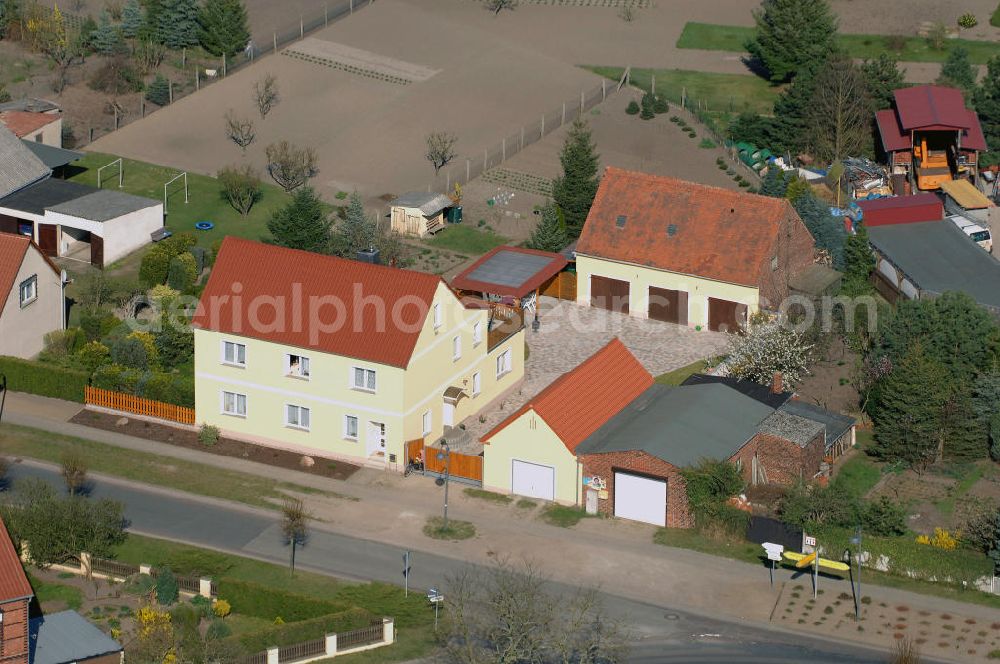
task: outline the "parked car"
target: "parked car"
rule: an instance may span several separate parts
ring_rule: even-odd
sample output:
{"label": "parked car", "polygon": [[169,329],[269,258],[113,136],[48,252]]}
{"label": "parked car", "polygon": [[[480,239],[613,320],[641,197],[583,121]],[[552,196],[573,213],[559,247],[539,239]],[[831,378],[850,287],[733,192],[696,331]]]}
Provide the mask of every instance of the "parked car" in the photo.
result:
{"label": "parked car", "polygon": [[960,215],[955,215],[948,217],[953,223],[982,248],[991,253],[992,253],[992,238],[989,230]]}

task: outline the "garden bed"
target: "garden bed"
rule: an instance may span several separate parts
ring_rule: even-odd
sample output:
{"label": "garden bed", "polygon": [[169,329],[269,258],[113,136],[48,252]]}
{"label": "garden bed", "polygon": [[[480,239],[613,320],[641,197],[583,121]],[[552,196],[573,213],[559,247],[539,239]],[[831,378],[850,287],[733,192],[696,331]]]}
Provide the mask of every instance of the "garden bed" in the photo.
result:
{"label": "garden bed", "polygon": [[222,456],[244,459],[272,466],[298,471],[332,479],[345,480],[358,470],[358,466],[340,461],[335,461],[314,456],[315,463],[308,467],[302,465],[303,454],[221,437],[215,445],[207,446],[199,442],[197,432],[157,423],[126,417],[127,422],[121,426],[117,425],[122,416],[84,409],[72,418],[71,422],[95,428],[157,441]]}

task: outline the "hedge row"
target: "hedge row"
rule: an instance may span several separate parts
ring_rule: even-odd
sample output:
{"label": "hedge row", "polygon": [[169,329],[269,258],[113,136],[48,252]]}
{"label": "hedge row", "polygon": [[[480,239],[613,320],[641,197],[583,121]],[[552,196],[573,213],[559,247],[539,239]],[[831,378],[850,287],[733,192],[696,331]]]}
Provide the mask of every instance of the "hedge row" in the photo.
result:
{"label": "hedge row", "polygon": [[272,621],[278,618],[287,623],[310,620],[333,614],[338,614],[353,607],[349,602],[322,600],[307,596],[275,589],[273,587],[232,579],[221,579],[217,585],[217,596],[228,601],[237,613]]}
{"label": "hedge row", "polygon": [[84,389],[88,382],[88,373],[81,371],[59,367],[49,363],[45,363],[6,356],[0,356],[0,373],[5,374],[7,378],[7,388],[11,390],[84,403]]}
{"label": "hedge row", "polygon": [[368,626],[375,617],[366,610],[356,607],[344,611],[307,620],[280,625],[233,637],[247,653],[256,653],[275,646],[280,647],[297,644],[321,638],[330,633],[340,633]]}

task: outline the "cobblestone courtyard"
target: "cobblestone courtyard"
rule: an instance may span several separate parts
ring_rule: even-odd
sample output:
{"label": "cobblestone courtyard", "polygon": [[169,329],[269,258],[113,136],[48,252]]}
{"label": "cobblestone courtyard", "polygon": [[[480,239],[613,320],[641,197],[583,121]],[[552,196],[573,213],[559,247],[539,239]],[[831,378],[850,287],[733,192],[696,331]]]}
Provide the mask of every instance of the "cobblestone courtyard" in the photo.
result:
{"label": "cobblestone courtyard", "polygon": [[540,330],[532,332],[529,321],[526,338],[530,354],[525,364],[525,379],[520,389],[504,401],[501,408],[494,408],[485,413],[485,422],[479,422],[479,415],[468,419],[465,423],[473,443],[467,453],[478,453],[481,449],[478,439],[561,375],[575,367],[617,336],[640,361],[649,372],[656,376],[722,352],[727,344],[724,334],[693,329],[577,305],[572,302],[542,296],[540,300]]}

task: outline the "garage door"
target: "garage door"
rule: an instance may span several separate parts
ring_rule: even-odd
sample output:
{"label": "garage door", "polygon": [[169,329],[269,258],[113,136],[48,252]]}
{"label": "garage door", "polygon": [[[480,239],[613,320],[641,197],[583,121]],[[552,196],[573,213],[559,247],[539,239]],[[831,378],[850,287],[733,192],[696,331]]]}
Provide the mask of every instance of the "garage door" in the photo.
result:
{"label": "garage door", "polygon": [[629,313],[629,282],[625,281],[592,275],[590,284],[591,290],[591,306],[623,313]]}
{"label": "garage door", "polygon": [[517,495],[542,499],[550,501],[554,500],[554,467],[535,464],[517,460],[512,460],[512,492]]}
{"label": "garage door", "polygon": [[687,292],[653,287],[649,287],[648,317],[654,320],[687,325],[688,296]]}
{"label": "garage door", "polygon": [[709,297],[709,329],[713,331],[734,332],[746,325],[747,319],[747,306],[740,303]]}
{"label": "garage door", "polygon": [[664,526],[666,517],[666,495],[667,485],[665,480],[658,480],[622,472],[614,472],[614,515],[618,517]]}

